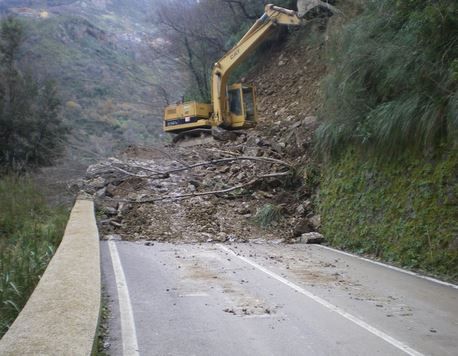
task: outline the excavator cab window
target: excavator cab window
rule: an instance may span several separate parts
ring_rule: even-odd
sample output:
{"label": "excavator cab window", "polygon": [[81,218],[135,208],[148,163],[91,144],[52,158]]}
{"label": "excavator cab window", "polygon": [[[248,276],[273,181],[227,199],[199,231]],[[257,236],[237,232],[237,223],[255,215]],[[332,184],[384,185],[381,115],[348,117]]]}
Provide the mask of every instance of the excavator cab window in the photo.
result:
{"label": "excavator cab window", "polygon": [[251,87],[244,87],[243,90],[243,99],[244,103],[246,120],[254,120],[255,118],[255,105],[254,101],[253,88]]}
{"label": "excavator cab window", "polygon": [[237,88],[238,89],[233,89],[229,90],[228,95],[229,93],[229,98],[230,112],[234,114],[239,116],[242,115],[242,105],[241,90]]}

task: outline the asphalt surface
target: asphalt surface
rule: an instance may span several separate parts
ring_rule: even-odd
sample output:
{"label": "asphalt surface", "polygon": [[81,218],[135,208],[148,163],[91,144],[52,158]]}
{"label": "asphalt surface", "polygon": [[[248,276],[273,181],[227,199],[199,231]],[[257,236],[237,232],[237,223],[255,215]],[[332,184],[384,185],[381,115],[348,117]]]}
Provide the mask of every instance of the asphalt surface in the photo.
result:
{"label": "asphalt surface", "polygon": [[458,355],[458,289],[414,276],[316,246],[306,245],[235,244],[229,245],[206,244],[198,245],[182,245],[158,243],[148,246],[143,243],[102,241],[102,263],[103,281],[111,310],[109,321],[108,354],[113,355],[380,355]]}

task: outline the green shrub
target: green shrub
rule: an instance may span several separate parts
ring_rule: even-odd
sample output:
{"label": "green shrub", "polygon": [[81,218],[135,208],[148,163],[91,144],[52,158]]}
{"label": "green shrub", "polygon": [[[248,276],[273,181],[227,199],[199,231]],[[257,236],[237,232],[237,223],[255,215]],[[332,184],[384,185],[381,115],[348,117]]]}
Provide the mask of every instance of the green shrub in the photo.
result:
{"label": "green shrub", "polygon": [[266,204],[257,212],[255,218],[255,222],[261,226],[261,227],[266,228],[270,226],[275,222],[277,222],[281,219],[282,215],[282,210],[283,210],[281,206],[270,204]]}
{"label": "green shrub", "polygon": [[419,150],[429,150],[437,148],[444,140],[457,142],[458,122],[458,3],[453,0],[413,0],[409,1],[387,0],[369,0],[363,14],[347,24],[335,35],[328,54],[330,73],[324,81],[325,103],[321,115],[323,122],[317,132],[317,143],[319,151],[330,154],[338,152],[349,143],[373,149],[377,152],[396,154],[409,147]]}
{"label": "green shrub", "polygon": [[44,197],[34,185],[24,178],[5,177],[0,180],[0,336],[4,334],[26,302],[39,280],[62,238],[67,218],[67,212],[62,208],[48,208]]}

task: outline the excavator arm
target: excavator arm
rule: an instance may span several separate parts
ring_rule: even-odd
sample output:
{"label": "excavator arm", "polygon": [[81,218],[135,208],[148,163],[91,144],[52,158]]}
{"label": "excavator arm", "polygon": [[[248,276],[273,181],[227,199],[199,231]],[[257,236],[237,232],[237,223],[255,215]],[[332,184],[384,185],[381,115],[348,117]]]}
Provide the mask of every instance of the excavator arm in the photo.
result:
{"label": "excavator arm", "polygon": [[212,120],[214,126],[230,126],[229,117],[223,113],[228,113],[227,84],[231,71],[239,64],[268,36],[273,28],[277,25],[300,25],[302,21],[295,11],[294,11],[268,4],[265,8],[265,12],[234,47],[230,50],[218,61],[214,64],[212,72],[211,81],[213,115]]}
{"label": "excavator arm", "polygon": [[230,50],[218,61],[213,66],[211,78],[211,94],[212,100],[211,104],[195,102],[184,102],[174,105],[170,105],[165,108],[163,125],[164,131],[179,134],[194,131],[198,134],[201,130],[219,127],[234,129],[255,127],[256,122],[255,91],[253,87],[239,83],[227,86],[230,74],[235,67],[239,64],[267,37],[276,25],[300,25],[304,22],[301,18],[308,11],[317,6],[326,8],[334,13],[339,11],[321,0],[304,0],[297,4],[302,13],[300,18],[297,12],[272,5],[266,5],[264,13],[234,47]]}

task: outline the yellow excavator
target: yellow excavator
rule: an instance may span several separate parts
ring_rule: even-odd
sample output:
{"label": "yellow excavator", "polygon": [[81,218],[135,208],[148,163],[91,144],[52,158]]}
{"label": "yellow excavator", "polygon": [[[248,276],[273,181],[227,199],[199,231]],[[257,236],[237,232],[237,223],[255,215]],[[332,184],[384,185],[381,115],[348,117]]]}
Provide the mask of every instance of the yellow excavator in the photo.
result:
{"label": "yellow excavator", "polygon": [[254,127],[257,121],[257,114],[255,102],[255,91],[254,86],[238,83],[227,86],[230,72],[245,59],[271,32],[278,25],[299,25],[303,22],[296,12],[269,4],[265,8],[265,12],[248,31],[239,42],[218,61],[214,64],[211,77],[211,104],[192,101],[169,106],[165,108],[163,127],[165,132],[181,134],[185,133],[200,132],[204,129],[219,127],[227,129],[242,129]]}

